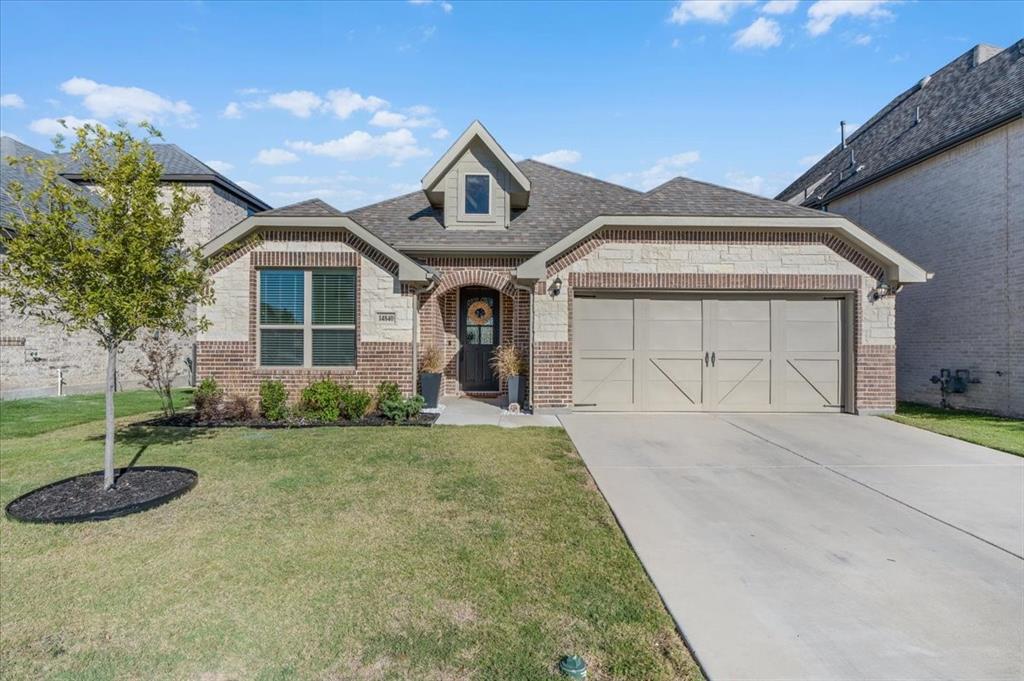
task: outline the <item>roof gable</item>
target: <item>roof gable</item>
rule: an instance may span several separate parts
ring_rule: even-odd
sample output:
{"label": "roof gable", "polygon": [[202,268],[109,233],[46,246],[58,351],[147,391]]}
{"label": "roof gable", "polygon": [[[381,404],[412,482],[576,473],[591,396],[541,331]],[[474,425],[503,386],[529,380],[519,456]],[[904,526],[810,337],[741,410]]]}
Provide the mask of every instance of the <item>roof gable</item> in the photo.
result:
{"label": "roof gable", "polygon": [[421,183],[423,190],[431,198],[431,202],[436,205],[435,196],[444,192],[438,192],[438,185],[451,167],[469,148],[472,143],[477,140],[494,156],[497,161],[521,187],[523,192],[531,192],[531,182],[514,161],[480,122],[475,119],[426,174],[422,179]]}

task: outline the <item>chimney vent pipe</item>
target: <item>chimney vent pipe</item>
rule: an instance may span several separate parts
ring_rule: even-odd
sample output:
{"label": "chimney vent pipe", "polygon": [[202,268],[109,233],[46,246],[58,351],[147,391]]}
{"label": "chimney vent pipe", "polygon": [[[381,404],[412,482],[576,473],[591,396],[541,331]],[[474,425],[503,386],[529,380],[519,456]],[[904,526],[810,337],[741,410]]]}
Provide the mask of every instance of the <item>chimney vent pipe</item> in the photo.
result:
{"label": "chimney vent pipe", "polygon": [[847,148],[846,126],[847,124],[845,120],[840,122],[841,138],[842,148],[845,149]]}

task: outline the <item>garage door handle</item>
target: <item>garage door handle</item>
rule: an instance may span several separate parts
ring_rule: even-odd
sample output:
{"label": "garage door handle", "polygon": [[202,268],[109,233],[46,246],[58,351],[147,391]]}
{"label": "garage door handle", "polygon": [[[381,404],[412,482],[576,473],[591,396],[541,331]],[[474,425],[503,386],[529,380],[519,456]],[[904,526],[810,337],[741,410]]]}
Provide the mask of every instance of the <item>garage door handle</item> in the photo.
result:
{"label": "garage door handle", "polygon": [[709,353],[707,352],[705,352],[705,356],[704,361],[705,359],[705,365],[708,366],[709,364]]}
{"label": "garage door handle", "polygon": [[712,367],[715,366],[715,359],[716,357],[715,352],[712,352],[711,355],[711,365]]}

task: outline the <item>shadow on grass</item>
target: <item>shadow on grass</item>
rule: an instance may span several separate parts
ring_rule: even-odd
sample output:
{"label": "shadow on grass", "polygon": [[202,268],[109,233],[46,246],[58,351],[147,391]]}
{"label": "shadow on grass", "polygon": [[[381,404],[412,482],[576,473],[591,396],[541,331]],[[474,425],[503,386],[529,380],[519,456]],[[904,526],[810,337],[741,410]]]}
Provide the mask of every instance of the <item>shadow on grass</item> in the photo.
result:
{"label": "shadow on grass", "polygon": [[[144,448],[153,445],[166,445],[189,444],[199,440],[208,439],[214,435],[214,429],[201,427],[190,428],[142,425],[128,425],[117,429],[115,437],[119,444],[137,445]],[[103,441],[105,437],[102,433],[88,437],[92,441]]]}

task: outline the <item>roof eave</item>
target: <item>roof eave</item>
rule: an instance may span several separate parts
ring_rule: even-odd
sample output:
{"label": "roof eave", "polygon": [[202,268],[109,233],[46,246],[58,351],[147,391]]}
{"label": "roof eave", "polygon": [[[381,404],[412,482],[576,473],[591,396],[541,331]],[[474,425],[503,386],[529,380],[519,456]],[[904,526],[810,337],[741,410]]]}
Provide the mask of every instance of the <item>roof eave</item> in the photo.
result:
{"label": "roof eave", "polygon": [[[194,183],[209,183],[214,184],[237,197],[261,210],[271,210],[271,206],[246,190],[237,185],[226,178],[211,174],[163,174],[160,181],[171,182]],[[82,173],[61,173],[62,177],[74,183],[86,180]]]}
{"label": "roof eave", "polygon": [[215,254],[229,244],[242,240],[257,230],[266,227],[308,229],[310,228],[345,229],[364,242],[396,263],[398,267],[398,277],[400,281],[414,284],[427,282],[427,270],[403,253],[389,245],[374,234],[347,216],[323,217],[256,216],[246,218],[206,243],[202,248],[203,255],[209,257]]}

